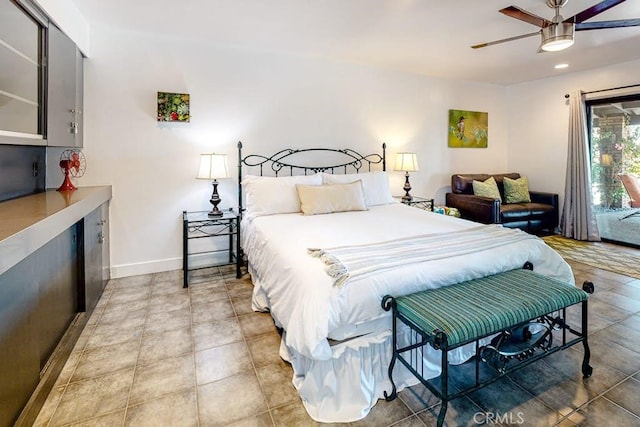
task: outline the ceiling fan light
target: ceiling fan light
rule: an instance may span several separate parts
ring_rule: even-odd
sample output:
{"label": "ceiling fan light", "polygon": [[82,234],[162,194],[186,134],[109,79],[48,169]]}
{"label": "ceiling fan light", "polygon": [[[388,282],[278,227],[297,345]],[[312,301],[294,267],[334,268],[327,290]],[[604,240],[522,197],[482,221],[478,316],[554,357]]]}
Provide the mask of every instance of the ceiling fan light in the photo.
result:
{"label": "ceiling fan light", "polygon": [[548,52],[559,51],[566,49],[574,44],[574,40],[571,38],[565,38],[563,39],[557,39],[548,41],[542,45],[541,49]]}
{"label": "ceiling fan light", "polygon": [[553,24],[546,27],[542,28],[541,34],[542,40],[541,49],[545,51],[559,51],[568,48],[574,44],[574,24],[561,22],[562,23]]}

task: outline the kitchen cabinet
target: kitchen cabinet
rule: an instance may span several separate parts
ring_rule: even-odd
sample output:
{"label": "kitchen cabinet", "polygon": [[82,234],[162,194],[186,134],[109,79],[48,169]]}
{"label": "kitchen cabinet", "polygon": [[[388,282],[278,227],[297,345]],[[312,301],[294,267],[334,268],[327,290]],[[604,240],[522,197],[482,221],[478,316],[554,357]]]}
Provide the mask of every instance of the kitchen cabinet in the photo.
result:
{"label": "kitchen cabinet", "polygon": [[73,41],[54,25],[50,24],[48,30],[48,45],[47,68],[48,79],[47,90],[47,124],[46,137],[48,146],[82,148],[83,144],[83,56]]}
{"label": "kitchen cabinet", "polygon": [[110,270],[108,228],[111,186],[80,187],[72,192],[60,192],[53,190],[0,202],[0,218],[4,219],[0,232],[0,350],[0,374],[0,427],[32,425],[100,297],[108,279]]}

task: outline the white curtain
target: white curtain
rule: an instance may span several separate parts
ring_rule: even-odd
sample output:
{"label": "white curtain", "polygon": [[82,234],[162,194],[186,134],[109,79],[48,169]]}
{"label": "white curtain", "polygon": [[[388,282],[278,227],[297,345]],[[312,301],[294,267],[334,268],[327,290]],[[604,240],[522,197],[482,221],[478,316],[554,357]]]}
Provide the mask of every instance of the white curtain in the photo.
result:
{"label": "white curtain", "polygon": [[577,90],[570,93],[570,102],[568,140],[568,150],[564,202],[563,210],[560,222],[560,231],[563,236],[577,240],[600,241],[592,200],[590,159],[587,134],[586,110],[584,96],[581,91]]}

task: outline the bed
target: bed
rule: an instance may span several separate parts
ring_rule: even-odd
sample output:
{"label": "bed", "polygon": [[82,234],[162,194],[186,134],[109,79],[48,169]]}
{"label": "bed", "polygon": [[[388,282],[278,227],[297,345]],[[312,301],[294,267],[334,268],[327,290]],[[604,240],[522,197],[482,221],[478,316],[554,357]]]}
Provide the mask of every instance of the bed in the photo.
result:
{"label": "bed", "polygon": [[[391,386],[387,370],[392,356],[391,315],[380,306],[384,295],[400,296],[519,268],[531,261],[536,272],[575,285],[570,266],[540,239],[524,232],[495,225],[484,225],[411,207],[394,200],[389,189],[384,144],[381,153],[363,156],[352,150],[312,149],[287,149],[270,156],[252,154],[243,156],[240,142],[238,148],[240,189],[239,204],[242,217],[242,246],[254,286],[252,305],[255,311],[269,311],[282,333],[280,356],[292,364],[294,373],[293,382],[309,415],[318,422],[349,422],[362,419]],[[427,347],[422,356],[426,377],[436,378],[441,372],[439,351]],[[393,378],[399,390],[418,382],[403,366],[396,365]],[[475,346],[464,346],[449,352],[450,364],[461,364],[474,355]],[[406,331],[399,330],[398,339],[403,341]]]}

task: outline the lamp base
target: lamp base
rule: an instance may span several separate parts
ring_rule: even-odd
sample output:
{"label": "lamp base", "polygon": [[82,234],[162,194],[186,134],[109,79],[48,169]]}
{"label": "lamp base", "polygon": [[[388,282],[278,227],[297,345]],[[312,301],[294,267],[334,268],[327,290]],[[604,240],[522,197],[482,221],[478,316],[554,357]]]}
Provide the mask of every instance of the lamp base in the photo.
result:
{"label": "lamp base", "polygon": [[409,174],[407,171],[405,174],[405,182],[403,188],[404,192],[405,190],[405,194],[402,198],[403,203],[404,202],[408,202],[412,201],[413,198],[409,193],[412,187],[411,186],[409,182]]}
{"label": "lamp base", "polygon": [[223,212],[222,211],[218,209],[218,205],[221,201],[221,200],[217,191],[217,187],[218,183],[217,180],[214,179],[212,183],[213,187],[213,192],[210,199],[210,202],[213,206],[212,210],[208,213],[209,218],[210,217],[219,217],[223,216]]}

